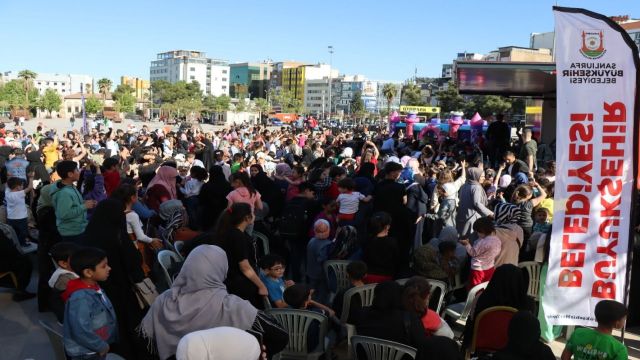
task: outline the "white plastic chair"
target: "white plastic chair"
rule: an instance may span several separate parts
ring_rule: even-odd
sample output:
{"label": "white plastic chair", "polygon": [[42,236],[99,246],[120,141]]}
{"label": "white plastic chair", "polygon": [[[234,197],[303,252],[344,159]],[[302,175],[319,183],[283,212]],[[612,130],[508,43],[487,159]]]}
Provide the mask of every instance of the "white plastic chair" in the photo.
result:
{"label": "white plastic chair", "polygon": [[[328,351],[325,346],[325,339],[328,329],[328,318],[321,314],[305,310],[289,309],[270,309],[267,313],[273,315],[276,319],[287,331],[289,335],[289,341],[286,348],[280,353],[275,355],[273,359],[321,359]],[[315,321],[319,322],[318,341],[318,346],[314,349],[307,349],[310,325]]]}
{"label": "white plastic chair", "polygon": [[261,242],[264,253],[263,255],[267,255],[270,254],[270,250],[269,239],[266,235],[260,232],[254,230],[252,235],[255,240]]}
{"label": "white plastic chair", "polygon": [[182,256],[181,251],[184,245],[184,241],[175,241],[173,245],[175,249],[175,253],[180,256],[180,257],[184,262],[184,257]]}
{"label": "white plastic chair", "polygon": [[[327,260],[324,265],[325,270],[325,274],[327,278],[327,283],[331,292],[335,294],[349,287],[350,283],[346,269],[346,268],[350,261],[340,260]],[[335,284],[334,288],[331,286]]]}
{"label": "white plastic chair", "polygon": [[53,349],[53,351],[56,360],[67,360],[64,348],[63,335],[63,331],[62,327],[58,324],[54,324],[43,320],[39,320],[39,324],[44,328],[47,335],[50,343]]}
{"label": "white plastic chair", "polygon": [[537,301],[539,301],[540,277],[542,267],[540,263],[532,261],[528,261],[526,262],[522,262],[517,265],[525,271],[526,271],[529,281],[528,289],[527,294],[533,298]]}
{"label": "white plastic chair", "polygon": [[[431,289],[431,293],[433,293],[435,287],[436,288],[440,289],[438,301],[435,311],[439,314],[441,309],[444,302],[444,298],[447,292],[447,284],[443,281],[432,279],[427,279]],[[394,280],[402,286],[405,286],[410,279],[411,278],[405,278],[401,279]]]}
{"label": "white plastic chair", "polygon": [[453,318],[458,324],[464,325],[472,310],[479,294],[479,292],[483,291],[487,286],[489,282],[485,282],[475,286],[470,290],[464,303],[457,303],[447,306],[445,310],[444,315]]}
{"label": "white plastic chair", "polygon": [[172,263],[179,263],[183,261],[180,256],[174,252],[169,250],[162,250],[158,253],[157,257],[159,264],[160,264],[166,279],[168,285],[170,288],[176,275],[173,277],[169,275],[168,269],[171,267]]}
{"label": "white plastic chair", "polygon": [[[376,338],[356,335],[352,337],[352,347],[356,360],[400,360],[407,356],[415,360],[417,353],[417,349],[400,343]],[[362,359],[358,357],[358,347],[361,347],[364,351],[366,358]]]}
{"label": "white plastic chair", "polygon": [[371,305],[373,301],[375,288],[378,284],[367,284],[365,285],[351,288],[344,293],[342,312],[340,315],[340,320],[347,330],[347,336],[348,346],[350,346],[352,336],[356,334],[356,329],[355,325],[347,323],[351,309],[350,308],[353,296],[360,296],[361,304],[363,308]]}

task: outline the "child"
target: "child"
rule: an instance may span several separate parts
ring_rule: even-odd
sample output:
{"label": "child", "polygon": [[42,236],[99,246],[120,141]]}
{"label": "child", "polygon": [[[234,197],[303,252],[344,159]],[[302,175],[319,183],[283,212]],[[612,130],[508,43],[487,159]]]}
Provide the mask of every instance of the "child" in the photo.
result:
{"label": "child", "polygon": [[[546,192],[540,185],[535,182],[532,182],[528,185],[524,184],[517,186],[512,195],[512,203],[520,207],[520,219],[516,222],[522,228],[524,236],[523,243],[521,248],[525,249],[529,249],[528,242],[532,233],[533,223],[532,214],[533,208],[538,206],[546,197]],[[525,253],[524,256],[521,256],[520,261],[524,261],[528,260],[529,255]],[[533,192],[533,188],[537,189],[539,194],[538,196],[534,197]]]}
{"label": "child", "polygon": [[205,180],[208,178],[208,172],[202,167],[196,166],[192,166],[190,170],[190,176],[185,183],[184,187],[180,187],[180,191],[185,197],[183,201],[189,218],[189,224],[193,231],[199,228],[197,221],[199,218],[197,212],[199,204],[198,197]]}
{"label": "child", "polygon": [[453,339],[454,333],[445,321],[434,311],[428,308],[429,303],[431,287],[427,279],[421,276],[414,276],[408,280],[404,287],[403,296],[403,303],[405,310],[418,314],[424,327],[427,336],[442,336]]}
{"label": "child", "polygon": [[51,307],[59,322],[62,323],[64,314],[64,304],[60,296],[66,289],[69,281],[78,278],[78,275],[71,270],[70,263],[70,259],[74,252],[78,250],[79,246],[74,243],[68,242],[60,242],[51,247],[50,255],[55,264],[56,269],[47,283],[53,290],[52,296],[50,302]]}
{"label": "child", "polygon": [[314,311],[321,313],[329,317],[335,316],[335,312],[327,306],[318,303],[311,299],[313,292],[311,288],[304,284],[295,284],[290,286],[284,291],[283,298],[289,308]]}
{"label": "child", "polygon": [[121,178],[118,169],[119,160],[115,157],[109,157],[104,160],[103,165],[103,170],[104,184],[107,195],[110,196],[113,191],[120,185]]}
{"label": "child", "polygon": [[346,169],[340,166],[335,166],[335,165],[330,168],[329,173],[329,178],[331,179],[331,183],[326,191],[325,190],[324,196],[332,199],[336,199],[340,194],[339,187],[338,183],[342,180],[346,178]]}
{"label": "child", "polygon": [[359,208],[359,203],[361,200],[367,202],[371,200],[371,196],[365,196],[358,192],[354,191],[355,183],[351,178],[344,178],[338,182],[338,189],[340,193],[336,200],[339,206],[338,217],[339,224],[345,223],[350,224],[355,220],[355,216]]}
{"label": "child", "polygon": [[[343,301],[345,292],[350,289],[356,287],[365,286],[364,279],[367,274],[367,265],[361,261],[353,261],[348,264],[346,268],[347,275],[350,283],[350,287],[346,289],[339,291],[334,298],[332,307],[339,318],[342,314],[344,305]],[[350,303],[349,312],[346,323],[352,324],[356,314],[362,309],[362,299],[358,296],[353,296]]]}
{"label": "child", "polygon": [[596,329],[584,328],[577,328],[572,334],[566,345],[560,360],[569,360],[573,357],[576,360],[601,359],[621,360],[628,359],[628,352],[625,346],[612,336],[613,329],[623,328],[627,314],[627,308],[622,304],[613,300],[602,300],[595,306],[595,315],[598,325]]}
{"label": "child", "polygon": [[473,230],[477,233],[478,237],[473,246],[471,246],[469,240],[460,240],[461,244],[466,247],[467,253],[472,257],[471,262],[471,269],[469,279],[468,290],[477,285],[490,280],[495,270],[494,262],[501,249],[501,241],[495,234],[495,230],[493,222],[488,218],[479,218],[473,225]]}
{"label": "child", "polygon": [[316,295],[315,299],[322,304],[327,303],[328,299],[328,287],[323,268],[324,262],[328,259],[328,255],[329,246],[333,243],[329,237],[331,228],[328,221],[321,219],[314,222],[314,232],[315,236],[310,240],[307,246],[307,276],[309,280],[309,284],[315,291]]}
{"label": "child", "polygon": [[62,297],[66,301],[64,319],[64,345],[66,353],[72,360],[105,359],[111,344],[117,339],[117,328],[115,312],[111,303],[99,286],[98,282],[107,280],[110,270],[106,255],[102,250],[94,248],[84,248],[75,252],[71,258],[70,263],[72,269],[80,278],[69,281],[67,288]]}
{"label": "child", "polygon": [[24,180],[16,177],[12,177],[7,180],[7,186],[5,190],[5,198],[7,213],[7,222],[15,231],[19,242],[24,251],[32,247],[30,242],[26,239],[29,235],[28,222],[28,209],[26,203],[26,194],[30,193],[33,188],[33,173],[28,174],[27,188],[24,188]]}
{"label": "child", "polygon": [[283,295],[286,288],[293,285],[294,281],[283,279],[284,273],[286,267],[284,259],[277,255],[270,254],[263,257],[260,264],[262,271],[260,274],[260,278],[267,288],[270,302],[277,308],[285,308],[288,306],[283,299]]}
{"label": "child", "polygon": [[547,233],[551,226],[549,219],[549,212],[547,208],[540,207],[535,210],[535,222],[533,228],[533,232]]}
{"label": "child", "polygon": [[243,161],[243,154],[241,153],[237,153],[233,155],[233,160],[232,164],[230,168],[231,169],[231,173],[233,174],[241,170]]}
{"label": "child", "polygon": [[[107,198],[104,178],[101,172],[100,166],[93,161],[89,161],[83,173],[82,190],[82,195],[84,200],[94,200],[99,202]],[[88,218],[93,214],[94,209],[87,210]]]}
{"label": "child", "polygon": [[304,175],[305,171],[304,167],[300,165],[297,165],[292,168],[292,172],[290,177],[283,177],[289,184],[286,194],[286,200],[288,201],[294,198],[299,192],[298,187],[304,180]]}

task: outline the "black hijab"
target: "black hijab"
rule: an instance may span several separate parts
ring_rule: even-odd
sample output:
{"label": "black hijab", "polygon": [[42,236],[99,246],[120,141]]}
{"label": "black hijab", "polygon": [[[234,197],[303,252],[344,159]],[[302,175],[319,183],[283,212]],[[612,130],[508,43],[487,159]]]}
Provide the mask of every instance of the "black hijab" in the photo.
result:
{"label": "black hijab", "polygon": [[507,347],[496,354],[495,358],[499,360],[534,360],[554,360],[555,356],[549,347],[539,341],[541,333],[539,321],[530,311],[518,311],[512,318],[509,324],[508,333],[508,340]]}
{"label": "black hijab", "polygon": [[227,180],[221,166],[215,165],[210,167],[209,176],[209,181],[203,184],[199,197],[200,202],[203,208],[203,213],[201,219],[201,224],[203,225],[203,229],[209,229],[214,226],[219,215],[228,206],[226,197],[233,189]]}
{"label": "black hijab", "polygon": [[34,172],[34,180],[39,180],[45,183],[50,183],[50,178],[45,166],[41,159],[42,153],[39,151],[32,151],[26,154],[26,158],[29,162],[27,169],[27,173]]}

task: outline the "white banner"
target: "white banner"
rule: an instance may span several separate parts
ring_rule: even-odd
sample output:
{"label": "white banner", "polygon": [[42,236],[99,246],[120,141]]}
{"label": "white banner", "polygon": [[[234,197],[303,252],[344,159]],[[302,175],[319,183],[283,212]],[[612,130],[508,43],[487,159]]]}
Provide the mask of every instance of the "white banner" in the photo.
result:
{"label": "white banner", "polygon": [[601,299],[614,299],[624,303],[626,296],[627,259],[632,218],[632,205],[635,194],[634,185],[636,122],[635,106],[637,79],[637,49],[624,30],[604,16],[580,9],[555,8],[555,53],[557,72],[557,101],[556,174],[553,228],[550,247],[549,267],[543,301],[545,316],[550,324],[595,326],[594,307]]}

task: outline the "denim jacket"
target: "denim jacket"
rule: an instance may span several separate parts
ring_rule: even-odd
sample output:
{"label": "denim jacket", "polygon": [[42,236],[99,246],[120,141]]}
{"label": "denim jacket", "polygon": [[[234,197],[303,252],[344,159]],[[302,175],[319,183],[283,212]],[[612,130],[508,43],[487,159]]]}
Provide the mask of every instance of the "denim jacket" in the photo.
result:
{"label": "denim jacket", "polygon": [[65,308],[64,321],[64,346],[68,355],[72,357],[101,352],[107,349],[108,345],[117,341],[117,325],[115,312],[111,303],[106,296],[92,289],[82,289],[73,292],[71,296],[67,301]]}

